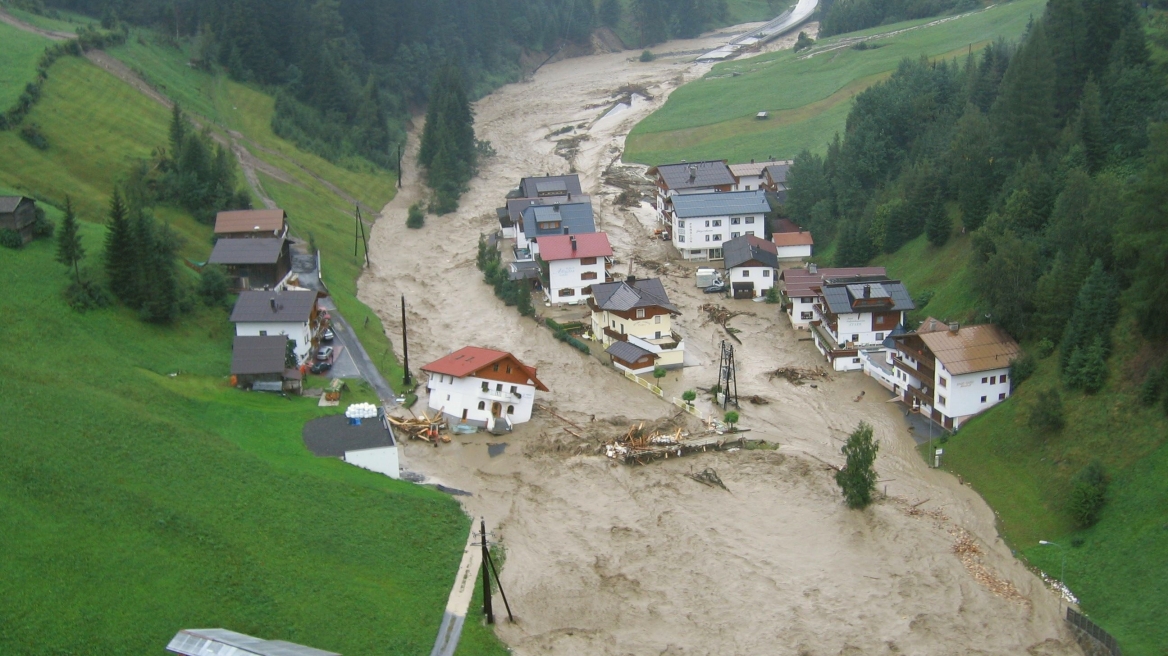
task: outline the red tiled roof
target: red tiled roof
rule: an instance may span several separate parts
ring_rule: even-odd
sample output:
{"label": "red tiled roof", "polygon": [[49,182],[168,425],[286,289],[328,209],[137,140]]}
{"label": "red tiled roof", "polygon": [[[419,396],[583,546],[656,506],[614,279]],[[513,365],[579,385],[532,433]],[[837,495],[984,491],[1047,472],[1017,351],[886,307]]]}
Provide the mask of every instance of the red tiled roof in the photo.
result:
{"label": "red tiled roof", "polygon": [[784,281],[786,294],[790,297],[808,297],[817,295],[817,289],[822,286],[824,279],[841,278],[855,276],[886,276],[886,268],[879,267],[818,268],[817,272],[812,275],[805,267],[781,270],[779,277]]}
{"label": "red tiled roof", "polygon": [[752,234],[747,234],[747,242],[753,247],[761,249],[772,254],[777,254],[777,249],[776,245],[762,238],[756,236]]}
{"label": "red tiled roof", "polygon": [[772,237],[774,244],[778,247],[783,247],[809,245],[813,245],[814,241],[810,232],[785,232],[781,233],[774,233]]}
{"label": "red tiled roof", "polygon": [[536,368],[523,364],[513,355],[507,352],[472,346],[467,346],[443,357],[422,367],[423,371],[445,375],[450,375],[457,378],[469,376],[503,359],[510,359],[526,371],[537,389],[544,391],[549,390],[536,376]]}
{"label": "red tiled roof", "polygon": [[[540,236],[538,240],[539,246],[539,258],[545,261],[552,261],[592,257],[608,257],[614,255],[606,233],[601,232],[569,235]],[[575,250],[571,249],[573,237],[576,244]]]}
{"label": "red tiled roof", "polygon": [[225,234],[255,232],[278,232],[283,228],[286,215],[284,211],[279,209],[267,210],[248,210],[224,211],[217,214],[214,230],[215,234]]}

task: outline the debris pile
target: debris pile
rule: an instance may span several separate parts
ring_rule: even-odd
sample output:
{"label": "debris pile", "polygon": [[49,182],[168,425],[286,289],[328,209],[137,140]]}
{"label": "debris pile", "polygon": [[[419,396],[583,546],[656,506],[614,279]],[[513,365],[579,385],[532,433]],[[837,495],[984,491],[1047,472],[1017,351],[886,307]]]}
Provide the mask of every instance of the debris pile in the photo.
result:
{"label": "debris pile", "polygon": [[814,369],[797,367],[782,367],[772,371],[767,374],[768,380],[772,380],[777,377],[785,378],[789,382],[795,385],[801,385],[806,381],[819,379],[826,380],[829,378],[827,371],[820,366],[816,366]]}
{"label": "debris pile", "polygon": [[953,532],[955,539],[952,549],[953,553],[958,557],[973,578],[997,595],[1009,600],[1028,605],[1030,601],[1019,592],[1013,584],[991,572],[981,561],[982,551],[972,536],[965,529],[958,528]]}
{"label": "debris pile", "polygon": [[700,472],[687,474],[687,477],[698,482],[711,487],[719,487],[724,490],[729,491],[715,470],[707,467]]}
{"label": "debris pile", "polygon": [[629,463],[645,464],[650,461],[674,456],[679,457],[687,453],[710,448],[720,449],[725,439],[716,434],[697,437],[691,437],[679,427],[673,432],[647,431],[643,422],[634,425],[623,435],[603,444],[601,448],[607,457]]}
{"label": "debris pile", "polygon": [[411,438],[436,443],[440,441],[448,444],[451,440],[450,436],[442,432],[449,427],[441,412],[437,412],[434,417],[430,417],[423,411],[420,416],[414,416],[410,418],[403,418],[387,415],[387,420],[393,425],[395,433],[399,436],[403,434]]}

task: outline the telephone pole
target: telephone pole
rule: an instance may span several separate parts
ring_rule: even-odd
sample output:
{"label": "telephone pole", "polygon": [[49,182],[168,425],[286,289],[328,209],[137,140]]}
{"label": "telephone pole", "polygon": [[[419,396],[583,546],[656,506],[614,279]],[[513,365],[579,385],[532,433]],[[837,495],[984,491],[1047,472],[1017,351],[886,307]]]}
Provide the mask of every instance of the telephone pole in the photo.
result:
{"label": "telephone pole", "polygon": [[485,518],[481,518],[481,533],[482,567],[483,591],[483,612],[486,618],[487,624],[494,624],[494,618],[492,604],[490,585],[489,552],[485,522]]}
{"label": "telephone pole", "polygon": [[406,308],[404,294],[401,294],[402,329],[403,357],[404,374],[403,375],[403,386],[408,389],[412,385],[412,381],[408,358],[408,352]]}

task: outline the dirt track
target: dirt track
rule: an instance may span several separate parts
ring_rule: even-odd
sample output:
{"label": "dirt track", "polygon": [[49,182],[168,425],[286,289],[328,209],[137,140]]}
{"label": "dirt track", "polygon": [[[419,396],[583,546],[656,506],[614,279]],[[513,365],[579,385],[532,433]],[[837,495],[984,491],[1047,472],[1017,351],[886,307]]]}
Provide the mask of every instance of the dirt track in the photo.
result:
{"label": "dirt track", "polygon": [[[462,498],[469,512],[484,516],[508,548],[503,580],[519,623],[499,625],[499,635],[519,654],[937,654],[1080,654],[1061,622],[1057,598],[1013,558],[994,530],[994,516],[981,498],[949,476],[926,468],[889,394],[861,374],[837,375],[813,388],[765,376],[779,366],[815,366],[819,355],[769,305],[730,300],[731,309],[755,313],[737,317],[740,393],[769,399],[769,405],[742,404],[741,426],[782,446],[780,450],[709,453],[636,468],[621,467],[591,452],[599,436],[624,432],[632,420],[669,420],[677,409],[624,379],[596,358],[580,355],[493,297],[473,264],[478,234],[495,231],[494,209],[522,176],[577,171],[598,208],[598,229],[608,231],[623,273],[629,261],[668,263],[675,257],[652,233],[651,209],[617,210],[610,201],[619,190],[602,184],[607,170],[619,160],[625,134],[681,84],[708,70],[680,58],[638,63],[629,52],[573,58],[547,65],[531,81],[508,85],[476,104],[476,132],[497,150],[452,216],[429,217],[422,231],[404,228],[406,208],[423,193],[415,171],[407,167],[404,191],[386,207],[372,235],[373,269],[360,280],[360,298],[378,311],[390,335],[399,335],[398,294],[408,297],[413,369],[467,343],[505,349],[535,367],[552,392],[540,398],[578,426],[579,439],[545,411],[508,437],[505,454],[489,458],[485,434],[461,439],[439,449],[409,443],[402,454],[406,467],[474,495]],[[663,383],[668,393],[714,384],[721,332],[697,308],[710,300],[693,286],[691,269],[674,261],[663,268],[665,286],[683,314],[678,324],[690,354],[703,364],[670,374]],[[862,513],[845,509],[826,463],[841,464],[841,441],[861,419],[873,424],[880,442],[880,491],[889,495]],[[698,485],[683,474],[709,466],[717,470],[730,492]],[[659,51],[693,52],[718,41],[710,38],[664,44]],[[959,558],[952,547],[967,530],[982,553]],[[601,118],[634,87],[648,94],[623,111]],[[578,144],[571,161],[557,153],[556,141],[571,138]],[[654,268],[637,265],[632,273],[655,276]],[[416,139],[411,139],[407,164],[415,161]]]}

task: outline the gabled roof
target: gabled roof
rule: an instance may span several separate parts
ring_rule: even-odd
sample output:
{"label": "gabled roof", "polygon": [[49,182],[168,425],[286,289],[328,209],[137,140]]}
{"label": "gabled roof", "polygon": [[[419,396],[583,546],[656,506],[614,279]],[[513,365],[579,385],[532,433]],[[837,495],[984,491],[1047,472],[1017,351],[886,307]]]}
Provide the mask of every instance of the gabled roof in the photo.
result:
{"label": "gabled roof", "polygon": [[586,233],[575,235],[544,236],[539,238],[539,258],[548,262],[552,261],[594,257],[612,257],[613,252],[606,233]]}
{"label": "gabled roof", "polygon": [[829,310],[834,314],[901,311],[913,310],[915,306],[903,284],[899,281],[885,280],[880,281],[871,280],[860,282],[838,283],[826,283],[822,285],[822,295]]}
{"label": "gabled roof", "polygon": [[764,172],[771,181],[776,184],[785,184],[792,161],[773,163],[764,168]]}
{"label": "gabled roof", "polygon": [[542,391],[548,391],[547,387],[536,377],[536,368],[524,364],[513,355],[507,352],[472,346],[468,346],[449,354],[422,367],[423,371],[461,378],[475,374],[494,364],[503,360],[509,359],[525,371],[536,388]]}
{"label": "gabled roof", "polygon": [[765,192],[760,190],[745,191],[718,192],[675,195],[670,198],[677,218],[687,218],[755,214],[765,214],[771,210]]}
{"label": "gabled roof", "polygon": [[342,656],[338,653],[326,651],[278,640],[265,640],[221,628],[213,629],[187,629],[178,632],[166,647],[168,652],[185,656]]}
{"label": "gabled roof", "polygon": [[956,375],[1006,368],[1020,353],[1020,347],[1004,330],[994,324],[959,326],[955,333],[945,324],[930,318],[921,327],[939,324],[943,329],[923,333],[918,330],[917,334],[946,370]]}
{"label": "gabled roof", "polygon": [[735,184],[735,179],[724,159],[698,162],[668,164],[650,168],[647,172],[650,175],[659,175],[661,179],[668,188],[673,190],[723,186]]}
{"label": "gabled roof", "polygon": [[780,272],[779,279],[784,281],[787,297],[809,297],[817,294],[817,290],[823,283],[825,279],[839,279],[851,277],[874,277],[878,279],[887,279],[885,267],[818,268],[813,274],[810,270],[812,265],[805,267],[786,269]]}
{"label": "gabled roof", "polygon": [[773,243],[779,247],[802,246],[809,246],[814,244],[811,232],[801,231],[799,232],[788,232],[774,233],[772,236]]}
{"label": "gabled roof", "polygon": [[296,290],[292,291],[244,291],[240,293],[229,320],[234,323],[247,322],[302,323],[309,321],[312,311],[316,304],[317,292],[309,290]]}
{"label": "gabled roof", "polygon": [[232,375],[246,375],[283,373],[285,368],[285,359],[288,337],[283,335],[268,335],[266,336],[235,336],[233,343],[231,371]]}
{"label": "gabled roof", "polygon": [[594,284],[592,288],[593,300],[601,310],[626,311],[636,308],[661,307],[674,314],[680,314],[679,310],[671,304],[660,280],[652,277],[652,279],[632,279],[618,282]]}
{"label": "gabled roof", "polygon": [[15,211],[22,201],[27,200],[34,202],[32,199],[22,196],[0,196],[0,213],[11,213]]}
{"label": "gabled roof", "polygon": [[260,210],[247,210],[225,211],[217,213],[214,230],[214,234],[253,233],[261,233],[265,232],[278,233],[283,229],[286,219],[286,213],[280,209],[264,209]]}
{"label": "gabled roof", "polygon": [[252,239],[219,239],[216,243],[208,260],[210,263],[230,265],[253,264],[274,264],[278,262],[283,251],[284,238],[254,238]]}
{"label": "gabled roof", "polygon": [[506,208],[499,208],[505,210],[513,225],[519,225],[524,210],[529,207],[539,205],[548,205],[574,203],[591,203],[590,195],[570,194],[566,197],[561,196],[555,197],[529,198],[512,198],[507,200]]}
{"label": "gabled roof", "polygon": [[[595,224],[591,202],[587,202],[578,202],[531,206],[523,210],[523,232],[529,240],[542,236],[549,235],[595,233]],[[540,229],[539,223],[557,223],[558,227]]]}
{"label": "gabled roof", "polygon": [[724,265],[727,270],[743,266],[752,266],[778,268],[777,247],[773,244],[763,239],[753,235],[744,235],[724,243]]}
{"label": "gabled roof", "polygon": [[605,351],[610,354],[626,362],[633,363],[646,355],[651,355],[651,352],[626,341],[618,341],[613,342]]}
{"label": "gabled roof", "polygon": [[521,179],[519,187],[522,196],[528,198],[535,198],[542,195],[561,196],[569,194],[577,195],[582,194],[582,190],[578,174],[535,177],[526,177]]}

